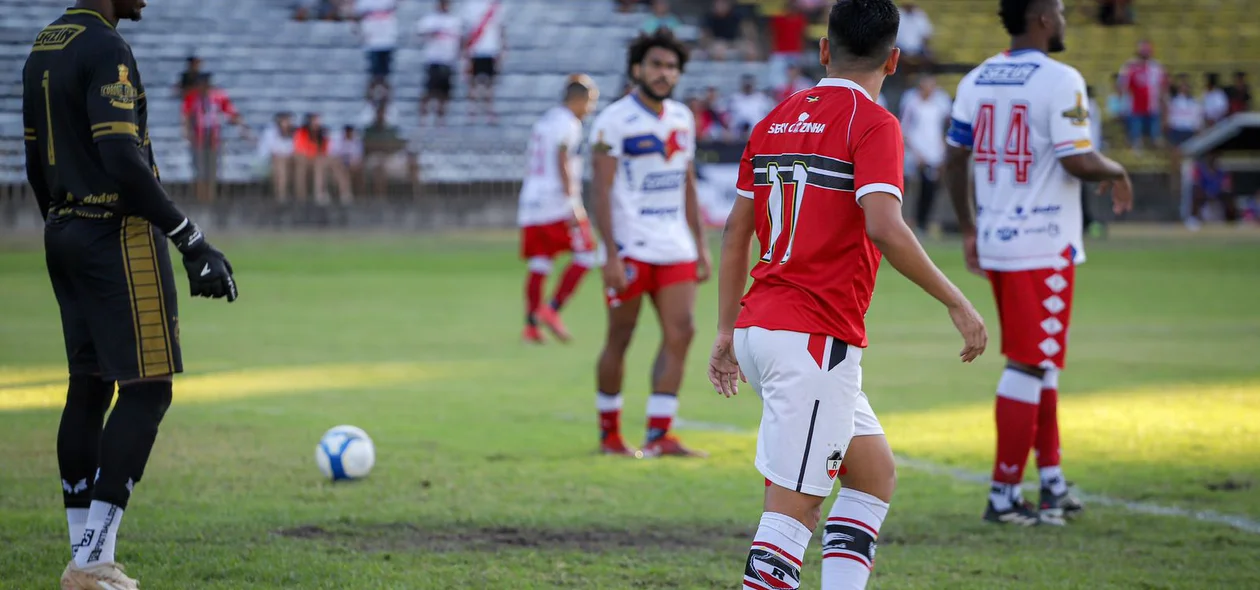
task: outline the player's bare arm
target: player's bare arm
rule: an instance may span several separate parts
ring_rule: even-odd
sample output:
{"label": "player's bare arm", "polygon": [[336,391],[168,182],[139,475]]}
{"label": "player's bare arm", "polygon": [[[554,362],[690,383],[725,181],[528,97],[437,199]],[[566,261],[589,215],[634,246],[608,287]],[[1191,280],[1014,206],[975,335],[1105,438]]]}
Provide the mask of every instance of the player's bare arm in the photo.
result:
{"label": "player's bare arm", "polygon": [[985,276],[980,266],[977,245],[977,231],[975,223],[975,206],[969,186],[969,179],[971,150],[965,147],[952,146],[948,147],[944,176],[959,226],[959,230],[963,237],[963,246],[965,263],[968,271],[979,276]]}
{"label": "player's bare arm", "polygon": [[1100,194],[1110,191],[1112,195],[1114,213],[1118,215],[1131,210],[1133,203],[1132,184],[1127,172],[1121,164],[1096,151],[1091,151],[1062,158],[1058,161],[1068,173],[1082,180],[1101,182],[1098,189]]}
{"label": "player's bare arm", "polygon": [[964,346],[960,353],[961,361],[969,363],[982,354],[987,344],[987,332],[982,319],[971,303],[961,292],[932,262],[903,218],[900,200],[893,194],[882,192],[874,192],[866,195],[859,201],[865,212],[867,234],[894,268],[947,307],[950,316],[964,341]]}
{"label": "player's bare arm", "polygon": [[696,186],[696,178],[694,161],[688,165],[685,182],[685,211],[687,222],[692,233],[697,249],[698,256],[697,263],[697,281],[702,282],[707,281],[711,274],[711,259],[701,217]]}
{"label": "player's bare arm", "polygon": [[727,219],[723,234],[721,254],[718,273],[718,287],[719,293],[717,334],[710,358],[709,378],[717,392],[729,398],[738,393],[737,379],[746,381],[739,367],[733,348],[733,334],[740,308],[740,298],[744,294],[747,284],[751,241],[755,230],[755,208],[753,199],[738,197]]}
{"label": "player's bare arm", "polygon": [[595,223],[607,255],[603,270],[603,278],[606,287],[621,291],[626,287],[626,279],[623,265],[619,256],[615,238],[613,234],[611,192],[618,165],[617,157],[608,154],[608,146],[594,145],[592,161],[593,169],[593,188],[592,203],[594,211]]}

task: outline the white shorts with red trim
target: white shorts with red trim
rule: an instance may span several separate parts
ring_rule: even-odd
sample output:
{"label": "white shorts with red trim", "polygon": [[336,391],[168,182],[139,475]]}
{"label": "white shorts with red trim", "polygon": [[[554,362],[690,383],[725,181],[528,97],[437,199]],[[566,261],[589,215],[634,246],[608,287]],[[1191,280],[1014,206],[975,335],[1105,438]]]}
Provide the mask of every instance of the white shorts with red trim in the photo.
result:
{"label": "white shorts with red trim", "polygon": [[751,327],[734,330],[734,349],[743,374],[763,401],[763,413],[758,435],[756,467],[767,480],[779,486],[814,496],[826,497],[832,492],[836,477],[841,474],[843,457],[853,436],[883,435],[883,430],[862,388],[861,349],[828,336]]}
{"label": "white shorts with red trim", "polygon": [[1025,365],[1060,369],[1064,369],[1075,278],[1075,266],[1068,266],[1061,269],[1037,269],[1018,271],[988,271],[994,293],[1002,334],[1002,353],[1009,359]]}

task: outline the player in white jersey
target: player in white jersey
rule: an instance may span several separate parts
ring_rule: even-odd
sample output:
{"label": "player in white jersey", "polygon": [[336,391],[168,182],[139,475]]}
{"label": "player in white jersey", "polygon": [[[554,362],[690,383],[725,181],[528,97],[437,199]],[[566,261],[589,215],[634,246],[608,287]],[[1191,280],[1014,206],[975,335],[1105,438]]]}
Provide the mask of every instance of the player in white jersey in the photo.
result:
{"label": "player in white jersey", "polygon": [[[1050,58],[1048,54],[1063,51],[1064,11],[1062,0],[1000,0],[1002,23],[1012,37],[1010,49],[985,61],[961,80],[953,106],[946,177],[964,238],[964,251],[969,271],[987,275],[992,285],[1002,329],[1002,351],[1008,362],[997,386],[996,419],[998,445],[985,520],[1023,525],[1062,524],[1083,507],[1069,492],[1060,465],[1057,401],[1058,373],[1064,365],[1076,265],[1083,263],[1080,181],[1101,181],[1100,190],[1111,190],[1116,215],[1132,207],[1132,187],[1124,167],[1097,152],[1093,144],[1084,79],[1074,68]],[[1023,501],[1019,488],[1029,451],[1035,447],[1041,480],[1040,511]],[[975,207],[967,190],[969,168],[974,172]]]}
{"label": "player in white jersey", "polygon": [[[607,339],[599,360],[597,408],[600,418],[602,452],[633,456],[700,455],[682,445],[669,431],[676,412],[685,359],[694,331],[693,314],[697,282],[708,279],[710,270],[708,250],[703,237],[694,170],[695,123],[688,107],[669,98],[687,61],[687,48],[665,28],[639,37],[629,48],[629,76],[637,85],[631,93],[607,107],[595,120],[591,135],[595,221],[608,256],[603,270],[609,319]],[[625,444],[620,432],[621,393],[625,355],[638,320],[642,295],[650,295],[661,324],[662,342],[652,372],[652,392],[647,405],[647,438],[640,454]]]}
{"label": "player in white jersey", "polygon": [[[569,76],[564,93],[564,103],[548,110],[533,127],[528,147],[528,170],[521,189],[518,212],[518,224],[521,228],[521,255],[527,261],[528,275],[526,286],[526,324],[523,335],[525,342],[541,343],[544,339],[538,325],[541,321],[559,340],[566,341],[571,337],[560,318],[559,311],[575,291],[585,273],[599,262],[589,221],[581,200],[581,159],[579,148],[583,138],[583,119],[593,110],[599,96],[594,80],[583,74]],[[572,257],[550,302],[545,304],[542,300],[545,281],[552,269],[555,255],[572,251]]]}

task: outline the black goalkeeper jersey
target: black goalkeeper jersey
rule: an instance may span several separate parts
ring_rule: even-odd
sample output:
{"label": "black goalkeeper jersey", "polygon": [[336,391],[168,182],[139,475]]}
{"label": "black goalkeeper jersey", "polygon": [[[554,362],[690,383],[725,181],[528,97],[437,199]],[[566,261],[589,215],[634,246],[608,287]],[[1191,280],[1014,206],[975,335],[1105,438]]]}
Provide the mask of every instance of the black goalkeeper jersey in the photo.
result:
{"label": "black goalkeeper jersey", "polygon": [[25,141],[34,143],[51,199],[49,220],[69,215],[90,218],[113,218],[131,214],[116,182],[106,172],[95,143],[104,140],[130,141],[157,175],[147,128],[147,104],[143,85],[130,47],[113,26],[97,12],[84,9],[70,9],[38,34],[23,71],[23,112]]}

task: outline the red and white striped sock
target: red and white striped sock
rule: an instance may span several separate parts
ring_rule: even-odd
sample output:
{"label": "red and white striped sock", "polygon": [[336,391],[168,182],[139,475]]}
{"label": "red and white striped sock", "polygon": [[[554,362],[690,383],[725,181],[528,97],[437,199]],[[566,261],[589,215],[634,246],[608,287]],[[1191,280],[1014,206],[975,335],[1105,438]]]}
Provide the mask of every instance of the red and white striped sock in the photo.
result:
{"label": "red and white striped sock", "polygon": [[679,400],[676,393],[661,393],[657,392],[649,396],[646,409],[647,419],[647,442],[652,442],[668,434],[679,407]]}
{"label": "red and white striped sock", "polygon": [[804,554],[812,532],[796,519],[780,513],[764,512],[746,562],[742,589],[747,590],[797,590],[800,586],[800,571]]}
{"label": "red and white striped sock", "polygon": [[826,590],[859,590],[865,587],[873,569],[877,540],[882,523],[887,515],[889,504],[871,495],[856,490],[844,488],[840,491],[824,527],[821,589]]}

